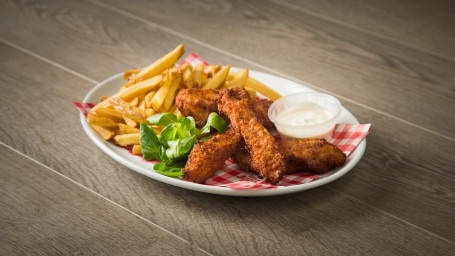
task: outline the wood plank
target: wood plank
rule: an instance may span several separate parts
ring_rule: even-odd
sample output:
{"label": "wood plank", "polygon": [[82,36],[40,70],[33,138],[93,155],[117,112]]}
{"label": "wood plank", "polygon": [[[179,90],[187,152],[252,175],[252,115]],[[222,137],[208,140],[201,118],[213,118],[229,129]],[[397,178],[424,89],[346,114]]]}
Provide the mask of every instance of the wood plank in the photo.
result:
{"label": "wood plank", "polygon": [[[395,252],[410,254],[429,254],[435,252],[448,255],[454,248],[453,230],[450,226],[455,207],[453,200],[453,179],[437,172],[449,171],[453,163],[450,153],[453,143],[408,127],[390,132],[390,127],[378,125],[371,137],[378,136],[375,140],[386,152],[377,161],[374,154],[370,154],[362,161],[368,165],[360,165],[349,177],[340,180],[337,186],[327,186],[301,193],[285,196],[265,198],[235,198],[211,195],[186,190],[166,185],[150,179],[121,166],[102,153],[85,135],[80,126],[77,112],[70,102],[79,98],[91,85],[83,80],[4,45],[0,45],[0,51],[5,61],[0,63],[1,81],[0,85],[2,90],[0,112],[0,140],[110,199],[122,205],[213,254],[295,254],[299,253],[318,254],[338,253],[383,255]],[[399,179],[389,187],[371,186],[373,190],[363,189],[348,191],[349,183],[372,183],[386,175],[396,173],[392,168],[400,167],[404,177],[415,178],[415,165],[421,165],[418,180]],[[400,136],[404,131],[415,134],[416,138],[412,142],[401,140],[402,146],[407,149],[396,153],[393,144],[380,144],[388,136]],[[393,196],[381,199],[388,204],[369,206],[363,202],[375,199],[370,197],[355,199],[358,193],[383,195],[395,188]],[[439,192],[410,194],[424,184],[433,184],[439,186]],[[413,218],[426,217],[425,222],[409,225],[409,212],[413,212]],[[396,206],[395,218],[382,212]],[[420,146],[432,140],[434,145],[422,152]],[[433,148],[448,148],[445,155]],[[375,165],[383,159],[394,163]],[[380,116],[384,124],[391,122],[386,117]],[[448,196],[437,198],[435,193],[443,193]],[[419,210],[432,208],[432,214]],[[409,162],[410,157],[416,157],[416,162]],[[28,102],[19,106],[13,102]],[[428,162],[424,156],[436,159]],[[366,112],[362,118],[372,115]],[[285,245],[280,241],[286,237]],[[35,90],[30,90],[30,85],[34,86]],[[447,166],[440,164],[446,162]]]}
{"label": "wood plank", "polygon": [[301,11],[310,11],[316,14],[348,24],[370,32],[380,34],[395,39],[404,43],[430,51],[441,55],[445,55],[451,59],[455,59],[455,50],[453,46],[455,43],[455,38],[454,34],[455,28],[455,5],[453,1],[447,0],[442,0],[432,1],[427,0],[415,1],[410,0],[398,1],[387,0],[383,1],[346,0],[342,1],[317,1],[313,0],[307,1],[286,0],[281,3],[287,3],[305,9]]}
{"label": "wood plank", "polygon": [[[157,2],[141,0],[135,0],[129,4],[123,1],[101,1],[133,15],[170,28],[185,35],[193,37],[269,68],[317,86],[343,97],[387,113],[453,138],[455,138],[455,102],[451,99],[455,98],[455,62],[417,50],[395,42],[369,34],[272,2],[217,1],[198,3],[189,5],[182,1]],[[256,68],[252,62],[250,68]],[[181,22],[189,19],[192,22]]]}
{"label": "wood plank", "polygon": [[97,254],[111,255],[156,254],[188,255],[208,255],[189,244],[155,226],[150,224],[102,198],[4,146],[0,144],[0,170],[0,184],[2,191],[0,198],[0,227],[0,245],[3,255],[28,255],[32,254],[45,255]]}

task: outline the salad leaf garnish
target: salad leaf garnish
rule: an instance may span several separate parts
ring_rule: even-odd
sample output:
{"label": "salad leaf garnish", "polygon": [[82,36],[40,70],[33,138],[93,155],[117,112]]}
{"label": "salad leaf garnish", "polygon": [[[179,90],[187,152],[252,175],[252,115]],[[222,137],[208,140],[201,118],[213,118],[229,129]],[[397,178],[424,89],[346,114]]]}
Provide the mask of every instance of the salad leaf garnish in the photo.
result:
{"label": "salad leaf garnish", "polygon": [[223,133],[226,131],[226,123],[224,119],[219,115],[215,112],[213,112],[209,114],[207,122],[205,126],[201,129],[201,133],[203,134],[206,133],[210,133],[210,128],[212,127],[218,131],[218,132]]}
{"label": "salad leaf garnish", "polygon": [[158,140],[158,138],[152,126],[149,125],[145,123],[141,123],[140,128],[140,144],[142,152],[144,159],[148,161],[156,159],[157,160],[161,160],[160,157],[160,144]]}
{"label": "salad leaf garnish", "polygon": [[162,113],[146,118],[152,125],[165,126],[158,137],[152,126],[142,122],[140,128],[140,143],[144,160],[160,160],[161,162],[154,165],[154,170],[158,173],[168,176],[174,177],[183,175],[182,169],[185,165],[189,155],[192,149],[197,142],[199,137],[201,141],[208,141],[213,135],[210,130],[215,130],[222,133],[226,132],[226,124],[223,118],[216,113],[211,113],[208,118],[207,124],[200,130],[196,128],[195,120],[191,117],[183,117],[178,120],[176,115],[172,113]]}

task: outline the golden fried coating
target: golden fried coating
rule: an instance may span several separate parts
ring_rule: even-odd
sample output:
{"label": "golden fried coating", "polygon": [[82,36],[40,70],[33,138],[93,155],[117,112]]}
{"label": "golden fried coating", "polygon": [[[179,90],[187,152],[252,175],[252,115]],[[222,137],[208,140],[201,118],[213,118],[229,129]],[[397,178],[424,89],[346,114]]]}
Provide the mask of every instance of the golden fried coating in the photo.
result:
{"label": "golden fried coating", "polygon": [[218,91],[210,89],[205,89],[205,90],[193,88],[189,88],[180,92],[176,98],[176,104],[180,112],[185,116],[192,116],[194,119],[198,128],[202,127],[206,124],[208,117],[211,112],[218,112],[218,107],[217,105],[219,97]]}
{"label": "golden fried coating", "polygon": [[252,108],[263,125],[268,128],[274,128],[274,123],[269,119],[268,114],[268,110],[271,105],[274,102],[268,99],[256,97],[253,97],[250,102],[251,102],[251,108]]}
{"label": "golden fried coating", "polygon": [[240,148],[239,150],[234,153],[231,157],[232,160],[241,170],[246,171],[253,171],[251,167],[251,156],[245,148]]}
{"label": "golden fried coating", "polygon": [[190,154],[187,162],[182,172],[184,173],[185,177],[197,183],[203,183],[215,174],[215,172],[221,168],[229,157],[241,147],[242,140],[240,135],[234,131],[230,126],[225,133],[216,135],[206,142],[199,142],[195,145]]}
{"label": "golden fried coating", "polygon": [[[208,117],[211,112],[218,112],[219,95],[218,91],[210,89],[204,89],[190,88],[182,91],[176,96],[176,104],[180,112],[185,116],[191,116],[195,119],[197,127],[201,128],[206,124]],[[251,105],[259,120],[268,128],[272,128],[275,126],[268,116],[268,109],[273,102],[268,99],[262,99],[258,97],[254,97],[251,101]]]}
{"label": "golden fried coating", "polygon": [[279,144],[280,151],[285,155],[286,163],[292,166],[298,166],[301,171],[310,171],[316,173],[323,173],[336,168],[344,164],[346,160],[346,156],[339,148],[323,139],[293,139],[291,140],[281,140]]}
{"label": "golden fried coating", "polygon": [[234,88],[230,89],[223,89],[220,93],[220,101],[218,105],[219,111],[231,119],[231,124],[235,131],[241,134],[246,144],[246,148],[251,155],[252,159],[252,169],[262,176],[266,183],[277,184],[285,172],[285,163],[283,155],[279,151],[278,146],[274,139],[267,130],[260,122],[251,107],[249,94],[243,89],[239,88]]}
{"label": "golden fried coating", "polygon": [[[345,155],[339,148],[323,139],[294,139],[290,140],[281,140],[278,142],[279,148],[285,159],[286,167],[286,173],[303,172],[324,173],[330,170],[332,170],[344,164],[346,159]],[[251,171],[251,157],[246,150],[239,150],[231,157],[236,164],[244,171]]]}

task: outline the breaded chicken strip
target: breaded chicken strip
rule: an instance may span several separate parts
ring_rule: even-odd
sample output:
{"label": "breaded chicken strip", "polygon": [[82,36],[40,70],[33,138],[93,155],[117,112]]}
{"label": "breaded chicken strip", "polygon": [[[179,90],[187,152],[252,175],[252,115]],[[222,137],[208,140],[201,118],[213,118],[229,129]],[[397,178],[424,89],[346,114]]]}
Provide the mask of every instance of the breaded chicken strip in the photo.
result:
{"label": "breaded chicken strip", "polygon": [[185,177],[197,183],[203,183],[208,179],[214,175],[216,171],[223,167],[226,160],[236,151],[241,147],[242,140],[240,134],[236,133],[230,126],[225,133],[216,135],[206,142],[199,142],[195,145],[190,154],[187,162],[182,172],[184,173]]}
{"label": "breaded chicken strip", "polygon": [[256,97],[254,97],[250,100],[251,106],[251,107],[263,125],[267,128],[274,128],[274,124],[270,119],[268,116],[268,110],[271,105],[274,102],[268,99]]}
{"label": "breaded chicken strip", "polygon": [[218,112],[218,106],[219,96],[218,91],[210,89],[203,89],[189,88],[179,93],[176,98],[176,105],[181,113],[185,116],[192,116],[194,119],[198,128],[202,128],[206,124],[208,117],[211,112]]}
{"label": "breaded chicken strip", "polygon": [[346,156],[339,148],[323,139],[293,139],[291,140],[281,140],[279,144],[280,151],[285,155],[287,166],[290,165],[290,170],[286,172],[294,172],[298,170],[314,172],[315,173],[324,173],[330,170],[332,170],[344,164],[346,160]]}
{"label": "breaded chicken strip", "polygon": [[219,111],[231,119],[231,124],[237,133],[241,134],[245,142],[246,148],[251,155],[252,159],[252,169],[264,178],[264,181],[274,185],[278,183],[285,171],[285,163],[283,155],[279,151],[278,146],[274,139],[267,130],[260,122],[250,106],[250,96],[244,89],[238,88],[224,89],[220,92],[220,102],[218,106]]}
{"label": "breaded chicken strip", "polygon": [[[182,91],[176,96],[176,104],[180,112],[185,116],[191,116],[195,119],[197,127],[201,128],[206,124],[208,117],[211,112],[218,112],[219,95],[218,91],[210,89],[202,89],[190,88]],[[254,97],[251,101],[251,106],[259,119],[265,127],[272,128],[275,126],[268,116],[268,109],[273,102],[271,100]]]}
{"label": "breaded chicken strip", "polygon": [[[286,173],[293,173],[298,171],[305,172],[312,172],[321,174],[334,169],[344,164],[346,160],[346,156],[339,148],[323,139],[294,139],[290,140],[282,140],[278,142],[279,148],[285,159],[286,165]],[[232,157],[233,161],[242,169],[246,171],[251,170],[251,157],[246,150],[239,150]]]}

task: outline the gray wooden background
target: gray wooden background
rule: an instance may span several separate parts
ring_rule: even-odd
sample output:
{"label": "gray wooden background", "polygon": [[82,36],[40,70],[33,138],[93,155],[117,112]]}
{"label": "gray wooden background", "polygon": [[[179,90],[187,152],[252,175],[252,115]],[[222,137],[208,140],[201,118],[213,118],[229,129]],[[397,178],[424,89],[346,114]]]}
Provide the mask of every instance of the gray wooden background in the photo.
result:
{"label": "gray wooden background", "polygon": [[[1,0],[0,6],[0,250],[2,255],[42,254],[175,255],[453,255],[455,248],[455,7],[454,1],[372,0],[197,1],[47,0]],[[242,198],[213,195],[181,189],[153,180],[120,165],[96,147],[85,134],[80,124],[79,113],[70,102],[79,101],[99,82],[119,72],[147,65],[181,43],[185,45],[187,53],[196,52],[210,63],[230,64],[281,76],[334,95],[363,123],[373,123],[364,157],[352,171],[337,181],[309,191],[281,196],[258,198]]]}

